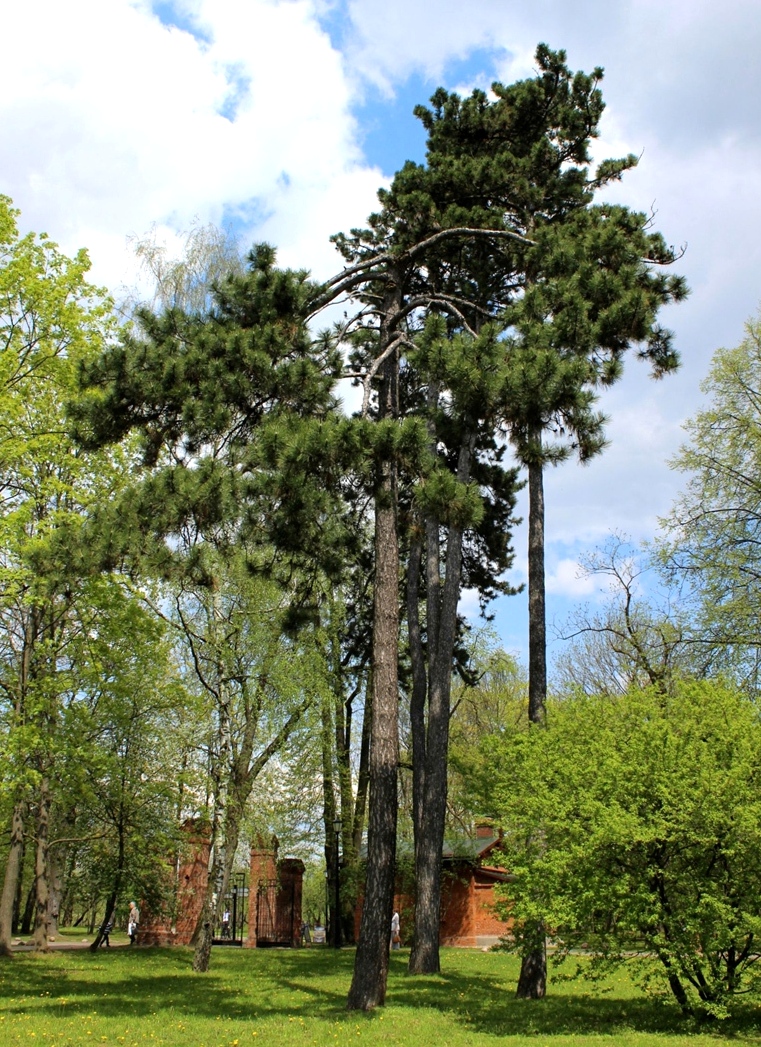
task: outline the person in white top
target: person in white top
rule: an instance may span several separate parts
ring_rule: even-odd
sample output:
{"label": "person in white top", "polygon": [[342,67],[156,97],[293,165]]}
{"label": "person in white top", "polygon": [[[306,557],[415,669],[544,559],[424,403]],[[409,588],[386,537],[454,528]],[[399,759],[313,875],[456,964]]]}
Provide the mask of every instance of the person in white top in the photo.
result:
{"label": "person in white top", "polygon": [[400,933],[400,919],[398,911],[395,910],[392,917],[391,924],[391,949],[400,949],[401,940]]}

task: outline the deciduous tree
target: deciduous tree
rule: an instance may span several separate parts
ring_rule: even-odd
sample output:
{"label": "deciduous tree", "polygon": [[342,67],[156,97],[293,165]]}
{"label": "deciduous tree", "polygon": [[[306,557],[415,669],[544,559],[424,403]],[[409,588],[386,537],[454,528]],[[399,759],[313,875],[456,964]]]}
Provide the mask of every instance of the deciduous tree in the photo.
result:
{"label": "deciduous tree", "polygon": [[761,730],[756,710],[749,698],[715,683],[680,681],[667,692],[654,687],[621,695],[576,695],[548,705],[547,726],[542,731],[508,730],[484,742],[480,775],[481,796],[505,829],[506,862],[516,876],[507,903],[518,938],[524,925],[542,917],[552,926],[559,957],[583,945],[603,964],[633,962],[652,972],[653,958],[659,962],[661,974],[683,1010],[724,1014],[733,997],[757,983],[761,849],[757,780],[761,750]]}
{"label": "deciduous tree", "polygon": [[674,468],[687,475],[686,486],[665,522],[660,552],[669,569],[670,580],[679,587],[682,600],[689,607],[695,623],[694,642],[715,667],[730,672],[755,691],[758,686],[759,646],[759,584],[761,573],[758,542],[761,525],[761,319],[755,317],[747,322],[745,339],[735,348],[717,350],[702,388],[709,401],[685,426],[688,439],[672,463]]}

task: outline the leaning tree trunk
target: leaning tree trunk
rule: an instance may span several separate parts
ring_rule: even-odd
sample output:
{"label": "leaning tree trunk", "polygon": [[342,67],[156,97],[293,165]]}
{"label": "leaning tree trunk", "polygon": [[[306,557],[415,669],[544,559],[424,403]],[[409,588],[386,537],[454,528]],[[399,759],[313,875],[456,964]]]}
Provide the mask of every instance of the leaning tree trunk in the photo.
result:
{"label": "leaning tree trunk", "polygon": [[[376,498],[373,645],[373,691],[369,770],[369,816],[365,892],[357,951],[347,1005],[350,1010],[369,1010],[385,1002],[395,877],[396,837],[398,803],[397,786],[399,752],[398,729],[398,650],[399,613],[398,601],[399,575],[396,464],[392,461],[379,462],[380,482]],[[380,400],[382,417],[396,418],[398,403],[398,354],[392,351],[384,362]],[[382,330],[380,345],[388,345],[388,332]],[[391,295],[398,302],[398,291],[392,288]]]}
{"label": "leaning tree trunk", "polygon": [[[547,684],[546,669],[546,610],[545,606],[544,521],[543,467],[541,453],[541,430],[532,433],[537,447],[528,465],[529,510],[528,561],[529,585],[529,720],[531,725],[544,723]],[[543,921],[533,921],[525,927],[521,969],[516,992],[517,998],[536,999],[545,997],[547,975],[546,952],[546,933]]]}
{"label": "leaning tree trunk", "polygon": [[126,863],[126,852],[125,833],[126,813],[122,804],[119,814],[118,841],[118,852],[116,868],[111,890],[106,903],[103,919],[96,935],[88,949],[93,952],[97,951],[106,936],[106,927],[113,924],[113,920],[124,874]]}
{"label": "leaning tree trunk", "polygon": [[20,876],[24,842],[23,836],[24,828],[25,802],[19,800],[14,806],[12,817],[10,847],[6,864],[2,893],[0,897],[0,956],[11,956],[11,943],[14,907]]}

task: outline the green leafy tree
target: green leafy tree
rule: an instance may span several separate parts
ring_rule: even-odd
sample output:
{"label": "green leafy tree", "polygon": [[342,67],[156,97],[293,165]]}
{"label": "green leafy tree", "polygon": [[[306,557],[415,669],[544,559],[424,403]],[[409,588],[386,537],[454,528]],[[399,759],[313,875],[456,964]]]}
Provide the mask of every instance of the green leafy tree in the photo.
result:
{"label": "green leafy tree", "polygon": [[208,970],[214,928],[219,922],[240,839],[241,827],[254,783],[267,765],[298,739],[303,742],[315,720],[308,715],[319,705],[326,686],[321,652],[303,630],[296,639],[288,636],[283,626],[289,601],[289,593],[250,575],[242,557],[223,559],[208,548],[204,555],[207,577],[199,584],[186,577],[175,586],[172,621],[176,627],[177,648],[185,668],[186,687],[198,693],[206,712],[204,722],[211,725],[209,741],[204,744],[210,781],[206,809],[200,812],[209,820],[211,856],[207,892],[195,937],[194,970]]}
{"label": "green leafy tree", "polygon": [[[74,387],[77,367],[89,354],[97,354],[113,332],[110,302],[84,279],[89,265],[85,252],[67,259],[45,235],[19,236],[16,212],[6,197],[0,199],[0,460],[0,615],[3,625],[2,694],[7,745],[1,786],[12,799],[11,838],[0,905],[0,951],[8,948],[25,833],[34,838],[36,906],[35,939],[39,947],[46,947],[51,927],[49,835],[55,804],[55,785],[63,753],[62,710],[75,686],[67,654],[81,578],[72,562],[63,561],[52,552],[60,532],[77,529],[91,504],[107,500],[120,482],[121,471],[107,455],[87,458],[77,453],[66,435],[63,403]],[[24,823],[33,803],[34,832]]]}
{"label": "green leafy tree", "polygon": [[183,783],[183,723],[192,714],[192,696],[179,683],[177,669],[162,621],[113,577],[96,575],[88,581],[89,600],[78,604],[79,627],[68,652],[78,687],[66,711],[66,727],[69,738],[65,768],[67,795],[57,802],[67,813],[68,839],[55,847],[58,867],[67,869],[57,910],[72,909],[76,902],[98,905],[102,919],[90,949],[97,950],[105,927],[113,921],[118,903],[124,908],[126,895],[142,899],[156,912],[166,888],[162,872],[179,846],[179,808]]}
{"label": "green leafy tree", "polygon": [[527,681],[525,672],[512,656],[502,650],[495,635],[488,633],[477,638],[468,678],[460,681],[453,687],[453,699],[448,780],[448,831],[454,836],[473,836],[478,822],[486,818],[481,799],[474,795],[470,779],[473,765],[485,737],[527,724]]}
{"label": "green leafy tree", "polygon": [[758,537],[761,520],[761,319],[755,317],[746,324],[746,336],[736,348],[717,350],[702,389],[709,401],[685,426],[688,439],[671,465],[688,476],[686,486],[664,523],[664,534],[659,550],[667,567],[670,581],[679,587],[681,599],[693,618],[693,645],[701,650],[701,657],[719,671],[730,672],[755,692],[758,686],[759,644],[759,588],[761,561],[758,555]]}
{"label": "green leafy tree", "polygon": [[656,957],[662,974],[682,1009],[723,1015],[735,995],[757,985],[761,841],[757,781],[761,751],[761,730],[755,705],[743,695],[711,682],[679,682],[667,693],[656,687],[621,695],[577,695],[549,705],[544,731],[508,730],[483,742],[479,795],[505,829],[506,863],[516,875],[506,907],[514,918],[516,934],[538,917],[548,921],[561,958],[582,945],[594,951],[600,964],[630,962],[637,957],[647,972]]}

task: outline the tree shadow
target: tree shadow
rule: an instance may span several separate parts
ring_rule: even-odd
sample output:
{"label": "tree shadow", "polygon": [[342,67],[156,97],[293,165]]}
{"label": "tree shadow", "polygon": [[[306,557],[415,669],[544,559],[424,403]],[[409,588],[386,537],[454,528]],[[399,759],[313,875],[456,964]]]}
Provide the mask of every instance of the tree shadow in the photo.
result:
{"label": "tree shadow", "polygon": [[[140,949],[109,954],[58,953],[42,962],[32,960],[4,963],[0,1003],[4,1013],[25,1012],[33,999],[33,1011],[58,1016],[96,1011],[101,1018],[138,1019],[170,1007],[177,1016],[248,1021],[255,1019],[357,1021],[360,1016],[345,1009],[354,961],[354,950],[277,950],[264,954],[238,950],[213,955],[211,970],[202,976],[193,972],[191,950]],[[578,1036],[614,1035],[629,1032],[679,1036],[698,1031],[724,1041],[736,1036],[750,1043],[761,1043],[761,1027],[757,1005],[740,1005],[731,1020],[706,1024],[685,1018],[671,1000],[589,991],[585,983],[552,987],[546,999],[535,1001],[516,1000],[514,970],[510,964],[482,966],[476,956],[466,959],[465,968],[432,976],[409,976],[406,971],[407,955],[392,955],[386,1008],[361,1017],[367,1021],[396,1009],[435,1010],[470,1032],[502,1037],[511,1035]]]}

